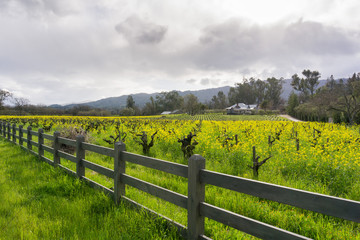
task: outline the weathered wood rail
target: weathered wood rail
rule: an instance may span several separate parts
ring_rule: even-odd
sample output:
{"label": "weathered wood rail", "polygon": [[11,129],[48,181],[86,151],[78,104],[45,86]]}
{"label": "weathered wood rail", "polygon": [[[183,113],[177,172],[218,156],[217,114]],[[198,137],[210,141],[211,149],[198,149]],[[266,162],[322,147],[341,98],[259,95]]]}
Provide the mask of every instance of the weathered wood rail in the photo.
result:
{"label": "weathered wood rail", "polygon": [[[214,206],[205,202],[205,185],[207,184],[281,203],[332,216],[360,223],[360,202],[315,193],[233,176],[210,171],[205,169],[205,159],[199,155],[193,155],[189,160],[188,166],[127,152],[124,143],[119,142],[114,144],[114,149],[86,143],[83,136],[79,136],[74,140],[62,138],[58,131],[51,135],[45,134],[41,128],[34,132],[30,126],[26,130],[21,126],[12,125],[5,122],[0,122],[0,135],[32,153],[53,166],[61,168],[67,172],[89,183],[92,187],[100,189],[111,196],[117,204],[122,200],[128,202],[137,207],[142,208],[154,215],[163,217],[177,227],[183,237],[189,239],[209,239],[204,233],[204,218],[206,217],[262,239],[308,239],[308,238],[270,225]],[[183,177],[188,179],[188,196],[172,191],[125,174],[126,162],[129,162]],[[187,210],[188,214],[188,228],[145,207],[126,197],[125,185],[133,187],[169,202]],[[85,151],[93,152],[112,157],[114,161],[114,170],[105,167],[86,160]],[[113,190],[85,177],[85,167],[114,180],[114,186]],[[61,143],[76,148],[76,154],[72,155],[59,150]],[[69,160],[76,164],[76,172],[61,165],[61,158]],[[44,146],[44,139],[52,141],[54,147]],[[53,160],[44,156],[44,150],[52,154]],[[32,146],[37,147],[37,152],[32,150]],[[33,136],[37,136],[37,141],[33,141]]]}

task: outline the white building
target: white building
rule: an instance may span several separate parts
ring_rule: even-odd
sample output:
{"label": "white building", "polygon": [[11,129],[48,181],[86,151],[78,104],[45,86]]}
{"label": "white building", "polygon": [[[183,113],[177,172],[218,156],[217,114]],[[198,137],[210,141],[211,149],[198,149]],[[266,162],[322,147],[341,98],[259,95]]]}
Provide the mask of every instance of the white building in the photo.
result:
{"label": "white building", "polygon": [[248,105],[243,103],[238,103],[226,108],[227,112],[227,114],[236,114],[251,114],[257,109],[257,105],[253,104],[252,105]]}

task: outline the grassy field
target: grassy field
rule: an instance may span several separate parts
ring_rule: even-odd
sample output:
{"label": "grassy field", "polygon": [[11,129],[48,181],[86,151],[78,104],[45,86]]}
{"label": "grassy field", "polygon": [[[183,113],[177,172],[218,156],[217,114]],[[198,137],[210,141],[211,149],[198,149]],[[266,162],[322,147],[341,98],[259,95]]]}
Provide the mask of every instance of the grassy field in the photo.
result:
{"label": "grassy field", "polygon": [[132,209],[126,204],[122,203],[118,206],[114,205],[113,201],[102,193],[91,188],[80,181],[49,165],[38,160],[18,147],[1,139],[0,144],[0,239],[131,239],[180,239],[175,231],[167,228],[163,220],[151,218],[142,212]]}
{"label": "grassy field", "polygon": [[[262,159],[271,156],[267,163],[260,168],[258,180],[262,181],[359,201],[360,197],[360,135],[358,126],[317,123],[296,123],[288,121],[268,121],[264,119],[253,121],[207,121],[170,119],[166,118],[102,118],[80,117],[53,117],[25,118],[15,117],[6,119],[29,126],[47,128],[49,133],[73,126],[87,130],[90,142],[109,147],[113,146],[104,140],[119,135],[126,143],[127,151],[143,155],[139,141],[141,133],[145,131],[150,136],[156,132],[154,144],[148,155],[154,157],[187,165],[187,159],[183,157],[178,140],[191,132],[196,134],[195,138],[198,143],[193,151],[206,157],[206,169],[253,179],[251,167],[252,147],[256,147],[257,155]],[[266,223],[315,239],[360,239],[360,228],[358,224],[245,195],[210,186],[206,186],[206,202]],[[186,195],[187,191],[186,179],[135,165],[127,164],[127,174]],[[173,205],[132,188],[128,186],[126,196],[186,226],[186,211]],[[253,237],[206,219],[205,233],[215,239],[253,239]],[[86,154],[86,159],[113,169],[112,158],[91,154]],[[114,185],[111,180],[100,176],[89,170],[86,176],[110,188]],[[74,170],[76,164],[63,160],[64,165]],[[299,144],[299,150],[295,149],[297,140]],[[46,143],[51,147],[51,142]]]}

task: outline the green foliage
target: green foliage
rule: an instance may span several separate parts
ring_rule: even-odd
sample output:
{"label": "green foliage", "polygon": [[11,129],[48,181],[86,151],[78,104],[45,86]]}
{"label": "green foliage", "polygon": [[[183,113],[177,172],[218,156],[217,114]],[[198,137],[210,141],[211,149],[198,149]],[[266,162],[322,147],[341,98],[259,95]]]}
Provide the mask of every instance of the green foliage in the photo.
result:
{"label": "green foliage", "polygon": [[55,169],[46,163],[40,162],[35,158],[19,148],[0,140],[0,239],[7,239],[136,239],[180,239],[174,228],[169,228],[162,219],[152,219],[144,213],[134,209],[124,202],[117,206],[113,203],[112,199],[100,192],[89,187],[81,181],[66,174],[59,169]]}
{"label": "green foliage", "polygon": [[286,109],[287,113],[292,116],[295,116],[296,112],[295,113],[295,109],[299,104],[298,96],[293,92],[292,92],[289,97],[288,102],[287,108]]}
{"label": "green foliage", "polygon": [[181,108],[183,104],[183,99],[179,94],[177,91],[171,91],[169,92],[161,92],[158,96],[157,94],[155,102],[156,106],[157,112],[160,113],[164,111],[173,111]]}
{"label": "green foliage", "polygon": [[202,105],[203,104],[199,103],[198,99],[195,95],[191,94],[189,94],[184,97],[184,99],[183,108],[185,112],[191,115],[194,115],[200,113],[202,109]]}
{"label": "green foliage", "polygon": [[218,94],[213,96],[211,100],[210,107],[213,109],[225,109],[228,105],[228,101],[226,95],[222,92],[224,91],[219,91]]}
{"label": "green foliage", "polygon": [[317,87],[319,83],[318,81],[320,77],[320,73],[317,71],[303,70],[302,74],[306,77],[305,78],[301,78],[296,74],[293,75],[291,84],[295,90],[299,91],[301,94],[301,101],[304,102],[309,98],[309,95],[312,96],[314,95],[316,88]]}
{"label": "green foliage", "polygon": [[130,94],[127,98],[126,104],[126,108],[135,108],[135,101],[134,101],[132,96]]}
{"label": "green foliage", "polygon": [[228,97],[230,104],[240,103],[251,104],[256,104],[260,105],[262,102],[267,101],[267,107],[270,107],[272,109],[278,109],[282,101],[280,95],[282,91],[283,78],[278,79],[274,77],[271,78],[268,78],[265,82],[259,79],[255,80],[254,78],[244,79],[242,83],[237,83],[235,87],[230,89]]}

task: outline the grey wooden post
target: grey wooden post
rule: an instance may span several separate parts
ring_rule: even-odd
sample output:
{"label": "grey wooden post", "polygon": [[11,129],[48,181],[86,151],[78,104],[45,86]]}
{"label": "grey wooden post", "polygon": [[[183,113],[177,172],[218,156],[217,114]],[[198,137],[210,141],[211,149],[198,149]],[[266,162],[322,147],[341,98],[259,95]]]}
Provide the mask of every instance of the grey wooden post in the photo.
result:
{"label": "grey wooden post", "polygon": [[3,122],[3,135],[5,139],[6,137],[6,122]]}
{"label": "grey wooden post", "polygon": [[254,178],[257,178],[258,176],[257,166],[258,164],[258,158],[256,156],[256,148],[257,147],[253,146],[253,174]]}
{"label": "grey wooden post", "polygon": [[10,142],[11,139],[10,135],[11,137],[11,130],[10,126],[11,126],[9,122],[7,125],[7,138]]}
{"label": "grey wooden post", "polygon": [[1,126],[3,130],[3,133],[2,131],[4,138],[6,136],[5,133],[6,135],[5,126],[5,122],[2,122]]}
{"label": "grey wooden post", "polygon": [[12,127],[12,139],[15,144],[16,142],[16,124],[13,124]]}
{"label": "grey wooden post", "polygon": [[299,151],[299,138],[296,138],[296,150]]}
{"label": "grey wooden post", "polygon": [[78,178],[81,178],[85,176],[85,168],[83,164],[83,160],[85,157],[85,151],[82,146],[82,144],[85,140],[85,137],[82,135],[78,135],[76,138],[76,156],[77,160],[76,167],[76,173]]}
{"label": "grey wooden post", "polygon": [[56,131],[55,131],[53,135],[54,137],[54,153],[53,157],[54,163],[54,167],[57,167],[60,163],[60,159],[59,152],[58,152],[60,149],[60,145],[58,137],[60,136],[60,132]]}
{"label": "grey wooden post", "polygon": [[205,201],[205,184],[200,182],[200,170],[205,168],[205,160],[202,156],[198,155],[194,155],[189,158],[188,165],[188,234],[187,232],[188,239],[195,240],[193,239],[198,239],[199,236],[204,234],[204,217],[200,215],[200,203]]}
{"label": "grey wooden post", "polygon": [[39,128],[38,131],[38,150],[39,160],[42,160],[42,156],[44,155],[43,143],[44,145],[43,131],[44,133],[43,129]]}
{"label": "grey wooden post", "polygon": [[23,125],[19,125],[19,145],[22,146],[23,146],[23,138],[22,140],[23,136]]}
{"label": "grey wooden post", "polygon": [[27,131],[27,146],[28,150],[32,150],[32,146],[30,141],[32,140],[32,136],[30,130],[31,132],[32,128],[31,126],[28,126]]}
{"label": "grey wooden post", "polygon": [[2,125],[3,127],[3,122],[1,120],[0,122],[0,135],[2,135],[3,130]]}
{"label": "grey wooden post", "polygon": [[116,142],[114,145],[114,203],[119,204],[121,197],[125,195],[125,185],[121,180],[121,175],[126,173],[125,172],[126,167],[126,163],[123,159],[122,155],[122,151],[126,151],[126,145],[122,142]]}

